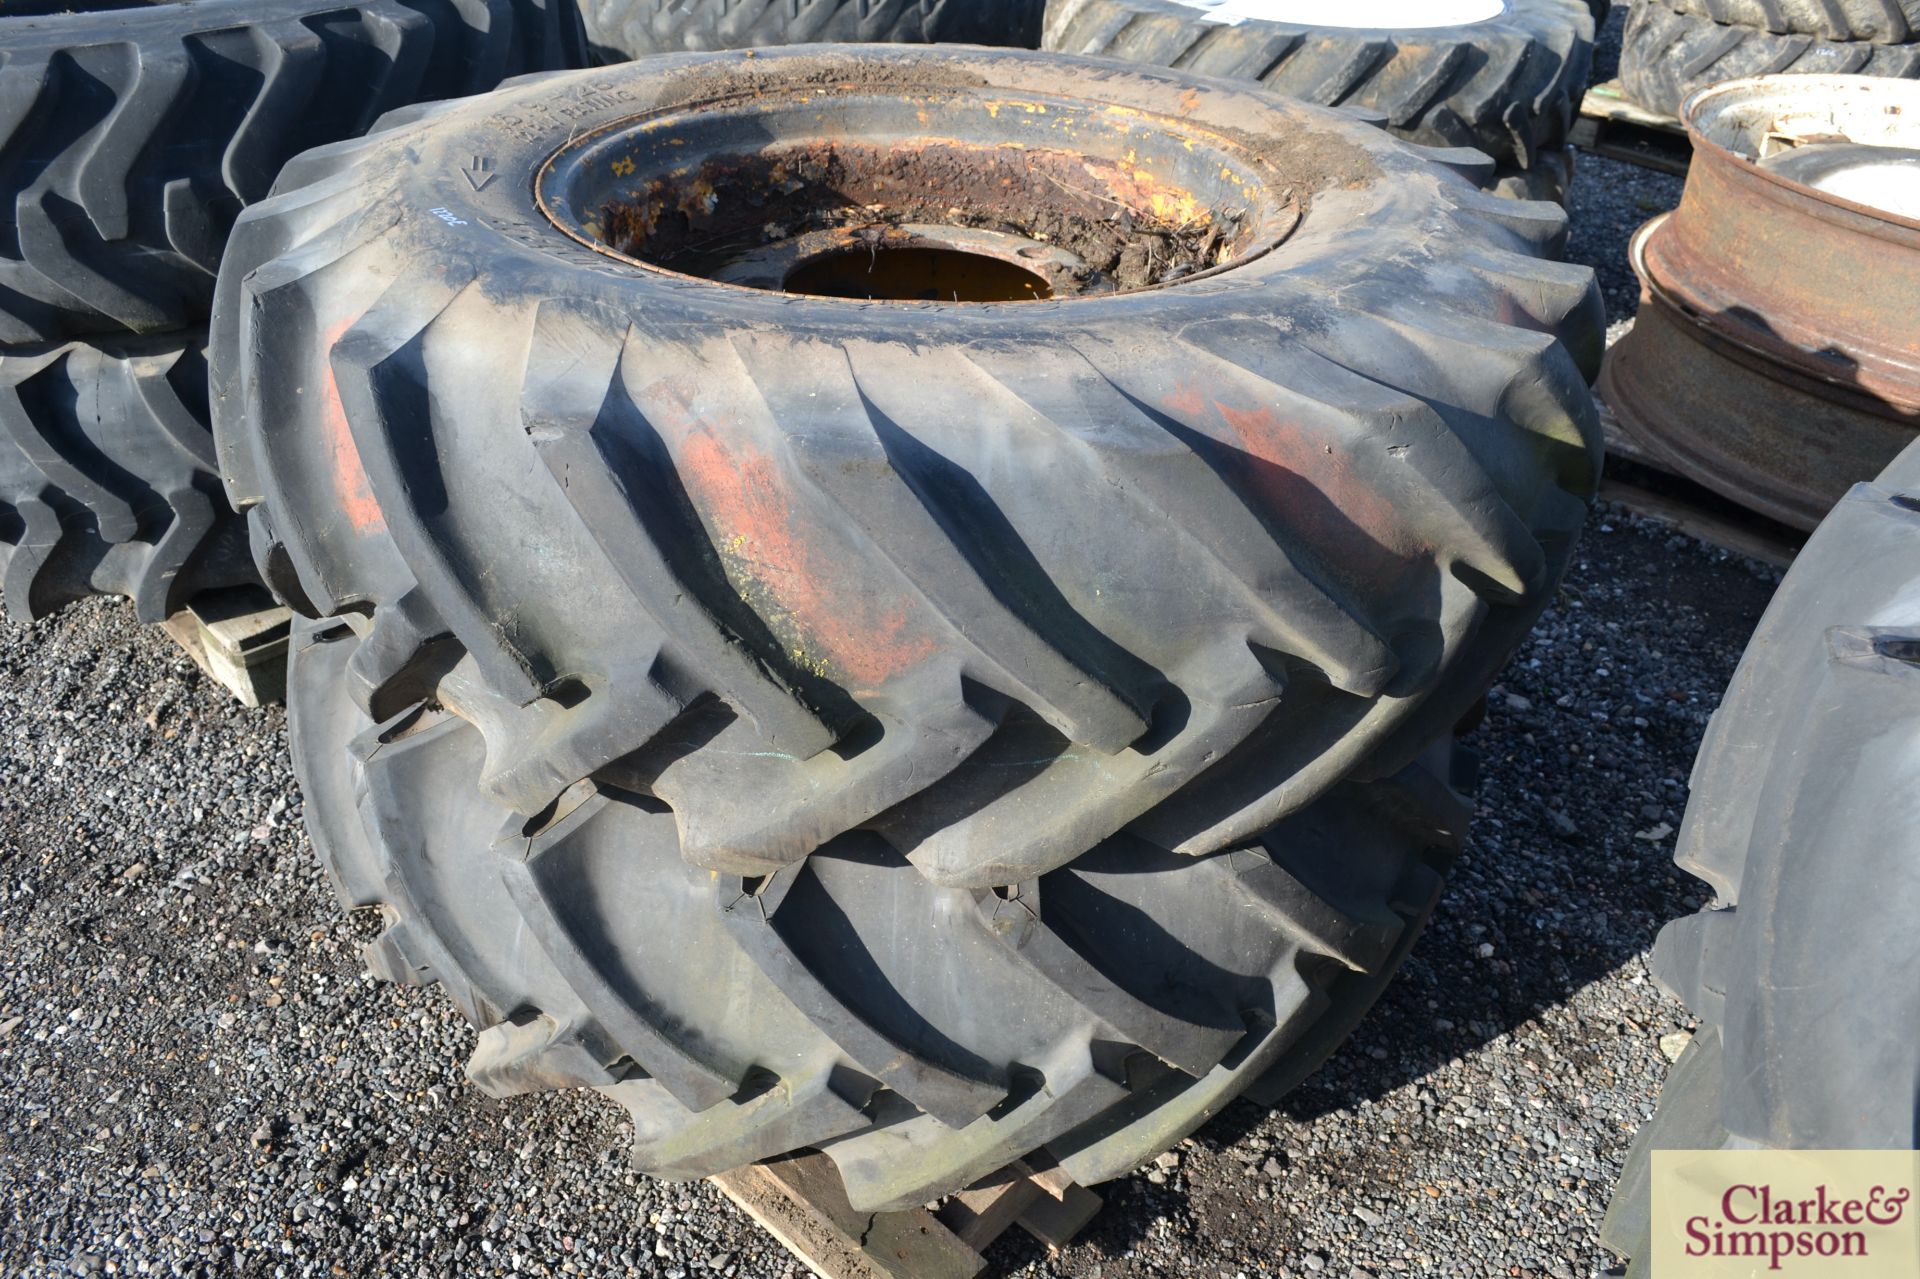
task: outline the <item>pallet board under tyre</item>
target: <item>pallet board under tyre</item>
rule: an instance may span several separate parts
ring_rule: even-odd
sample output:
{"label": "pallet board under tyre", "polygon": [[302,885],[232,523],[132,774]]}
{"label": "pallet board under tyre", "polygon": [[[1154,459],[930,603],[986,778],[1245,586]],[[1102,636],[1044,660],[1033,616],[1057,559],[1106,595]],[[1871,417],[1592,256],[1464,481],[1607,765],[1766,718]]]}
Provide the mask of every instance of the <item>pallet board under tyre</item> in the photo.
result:
{"label": "pallet board under tyre", "polygon": [[[1805,534],[1752,513],[1685,477],[1674,474],[1659,457],[1644,448],[1622,429],[1603,401],[1600,409],[1609,457],[1598,495],[1642,518],[1655,520],[1697,540],[1783,569],[1791,564],[1805,541]],[[1657,483],[1649,483],[1645,471],[1657,473]]]}
{"label": "pallet board under tyre", "polygon": [[1018,1161],[935,1206],[869,1214],[852,1208],[835,1167],[825,1155],[806,1151],[711,1177],[712,1183],[822,1279],[976,1279],[991,1269],[982,1252],[1015,1225],[1049,1247],[1065,1246],[1098,1212],[1104,1201],[1054,1168],[1041,1173]]}
{"label": "pallet board under tyre", "polygon": [[202,593],[161,623],[162,628],[207,676],[229,690],[244,706],[253,707],[284,701],[291,614],[261,588],[244,586]]}
{"label": "pallet board under tyre", "polygon": [[1678,118],[1648,109],[1629,99],[1617,78],[1588,88],[1579,105],[1579,116],[1570,133],[1570,141],[1576,148],[1609,158],[1684,177],[1689,169],[1693,146]]}

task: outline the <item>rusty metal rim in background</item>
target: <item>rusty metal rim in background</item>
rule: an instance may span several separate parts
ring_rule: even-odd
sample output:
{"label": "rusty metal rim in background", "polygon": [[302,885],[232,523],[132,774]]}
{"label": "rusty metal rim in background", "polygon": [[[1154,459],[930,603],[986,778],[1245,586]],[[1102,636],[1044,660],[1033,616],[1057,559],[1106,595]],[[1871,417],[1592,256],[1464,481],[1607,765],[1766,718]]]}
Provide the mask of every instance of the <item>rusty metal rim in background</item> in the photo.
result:
{"label": "rusty metal rim in background", "polygon": [[[1754,82],[1779,82],[1784,88],[1809,89],[1834,81],[1856,82],[1875,79],[1871,77],[1840,75],[1766,75],[1711,85],[1694,93],[1682,105],[1682,122],[1697,154],[1704,150],[1716,159],[1736,163],[1766,182],[1826,207],[1844,211],[1920,233],[1920,220],[1839,197],[1804,184],[1773,170],[1760,168],[1755,158],[1746,157],[1709,137],[1698,120],[1700,108],[1712,98],[1737,91]],[[1915,82],[1895,80],[1894,85],[1910,85]]]}
{"label": "rusty metal rim in background", "polygon": [[1920,412],[1920,395],[1910,402],[1890,398],[1837,375],[1833,365],[1816,354],[1789,345],[1735,313],[1703,311],[1681,290],[1674,289],[1649,266],[1644,248],[1673,214],[1667,212],[1648,221],[1630,238],[1628,250],[1629,264],[1642,287],[1642,305],[1663,305],[1675,319],[1701,331],[1711,343],[1742,354],[1736,362],[1765,374],[1770,380],[1795,382],[1799,389],[1877,416],[1898,417]]}
{"label": "rusty metal rim in background", "polygon": [[[1608,354],[1597,388],[1624,431],[1672,470],[1758,513],[1795,528],[1810,531],[1853,482],[1871,476],[1846,463],[1821,462],[1827,443],[1895,454],[1903,442],[1920,437],[1920,418],[1890,413],[1861,396],[1834,397],[1830,386],[1728,341],[1655,295],[1646,295],[1636,325]],[[1744,412],[1758,402],[1774,415]]]}
{"label": "rusty metal rim in background", "polygon": [[[1920,348],[1915,347],[1910,316],[1920,289],[1920,222],[1861,205],[1792,179],[1715,139],[1701,107],[1732,95],[1750,95],[1760,115],[1745,123],[1731,108],[1722,136],[1733,128],[1756,128],[1773,107],[1767,93],[1785,94],[1779,111],[1788,112],[1803,98],[1811,115],[1822,91],[1858,94],[1857,78],[1786,76],[1732,82],[1697,93],[1686,103],[1686,126],[1696,145],[1696,159],[1678,209],[1653,221],[1635,237],[1631,253],[1636,274],[1669,303],[1730,341],[1837,387],[1851,385],[1902,410],[1920,409]],[[1900,91],[1920,94],[1920,86],[1902,85]]]}

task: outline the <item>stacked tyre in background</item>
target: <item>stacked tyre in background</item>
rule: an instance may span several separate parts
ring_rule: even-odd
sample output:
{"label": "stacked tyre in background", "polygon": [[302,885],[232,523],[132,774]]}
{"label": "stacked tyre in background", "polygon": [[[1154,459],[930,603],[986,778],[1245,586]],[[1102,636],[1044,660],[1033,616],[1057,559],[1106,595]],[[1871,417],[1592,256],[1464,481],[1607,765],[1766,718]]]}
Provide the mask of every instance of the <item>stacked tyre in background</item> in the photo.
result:
{"label": "stacked tyre in background", "polygon": [[664,0],[579,0],[591,46],[601,59],[610,62],[676,52],[711,51],[808,43],[952,43],[1033,48],[1038,42],[1044,0],[743,0],[684,2]]}
{"label": "stacked tyre in background", "polygon": [[1920,79],[1920,0],[1634,0],[1623,38],[1619,80],[1626,94],[1650,110],[1678,117],[1686,98],[1716,82],[1764,74],[1851,74]]}
{"label": "stacked tyre in background", "polygon": [[304,614],[289,679],[294,743],[310,827],[344,901],[385,917],[369,962],[391,980],[440,984],[481,1032],[468,1073],[494,1094],[593,1086],[629,1110],[640,1168],[698,1177],[803,1146],[824,1149],[863,1210],[922,1204],[1036,1150],[1085,1184],[1116,1176],[1181,1138],[1262,1075],[1295,1083],[1349,1033],[1420,931],[1467,819],[1450,735],[1554,591],[1596,483],[1599,432],[1589,390],[1604,326],[1591,272],[1552,261],[1565,216],[1474,189],[1478,158],[1411,147],[1345,114],[1172,71],[981,48],[821,47],[653,58],[390,115],[372,137],[302,156],[235,228],[214,308],[212,396],[221,467],[271,586]]}
{"label": "stacked tyre in background", "polygon": [[143,621],[160,621],[198,591],[254,580],[243,530],[222,497],[209,426],[204,334],[226,234],[241,209],[266,195],[284,162],[299,152],[360,134],[385,112],[409,103],[484,91],[511,74],[580,65],[585,55],[577,17],[565,0],[215,0],[167,4],[31,0],[7,5],[0,19],[0,195],[8,211],[0,229],[0,586],[9,615],[30,619],[90,593],[130,596]]}
{"label": "stacked tyre in background", "polygon": [[1282,0],[889,0],[747,0],[737,3],[674,4],[656,0],[582,0],[590,37],[598,54],[609,61],[670,52],[758,47],[814,41],[942,42],[1033,47],[1174,66],[1199,74],[1259,80],[1283,94],[1319,104],[1351,107],[1409,140],[1434,146],[1475,148],[1491,156],[1497,169],[1483,180],[1502,194],[1561,200],[1572,174],[1568,130],[1588,76],[1594,30],[1606,13],[1606,0]]}
{"label": "stacked tyre in background", "polygon": [[1570,128],[1589,77],[1596,13],[1586,0],[1438,0],[1414,5],[1399,0],[1048,0],[1042,46],[1048,50],[1106,56],[1181,68],[1195,73],[1258,80],[1283,95],[1370,112],[1399,137],[1431,146],[1475,148],[1494,159],[1494,189],[1521,198],[1562,199],[1571,176]]}

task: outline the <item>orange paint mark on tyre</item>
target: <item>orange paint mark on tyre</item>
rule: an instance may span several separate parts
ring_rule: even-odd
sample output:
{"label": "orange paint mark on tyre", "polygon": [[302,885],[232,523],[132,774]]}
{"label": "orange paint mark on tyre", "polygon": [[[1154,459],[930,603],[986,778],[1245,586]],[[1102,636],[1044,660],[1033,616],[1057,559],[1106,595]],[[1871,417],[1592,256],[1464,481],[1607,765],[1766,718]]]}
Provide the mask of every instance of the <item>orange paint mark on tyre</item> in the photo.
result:
{"label": "orange paint mark on tyre", "polygon": [[1408,570],[1407,557],[1422,555],[1428,548],[1414,545],[1407,536],[1406,523],[1389,498],[1369,482],[1354,474],[1346,457],[1333,446],[1315,438],[1267,408],[1239,409],[1214,400],[1214,407],[1248,459],[1242,470],[1248,487],[1272,516],[1301,533],[1329,563],[1347,562],[1366,575],[1398,577]]}
{"label": "orange paint mark on tyre", "polygon": [[1190,420],[1197,418],[1206,411],[1206,398],[1199,389],[1189,384],[1182,384],[1166,397],[1164,401],[1166,407],[1180,417]]}
{"label": "orange paint mark on tyre", "polygon": [[932,656],[939,649],[936,639],[915,625],[906,604],[887,606],[866,593],[837,566],[837,556],[796,525],[794,501],[771,459],[746,447],[724,442],[704,424],[687,435],[679,455],[685,485],[715,530],[721,554],[743,595],[792,646],[797,663],[819,675],[837,674],[859,689],[873,689]]}
{"label": "orange paint mark on tyre", "polygon": [[324,361],[321,388],[321,417],[322,435],[333,493],[350,526],[359,534],[383,533],[387,526],[361,459],[341,397],[332,365],[332,350],[355,321],[348,317],[327,332],[322,347]]}

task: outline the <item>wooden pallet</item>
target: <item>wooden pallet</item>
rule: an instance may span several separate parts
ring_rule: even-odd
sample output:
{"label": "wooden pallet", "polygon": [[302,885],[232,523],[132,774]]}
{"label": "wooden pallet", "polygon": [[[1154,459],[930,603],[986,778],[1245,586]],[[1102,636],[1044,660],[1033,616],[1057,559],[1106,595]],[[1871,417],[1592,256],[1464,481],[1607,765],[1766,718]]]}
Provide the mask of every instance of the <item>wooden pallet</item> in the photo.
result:
{"label": "wooden pallet", "polygon": [[1625,96],[1617,79],[1590,88],[1584,96],[1569,139],[1575,146],[1598,155],[1685,177],[1692,155],[1691,143],[1679,119],[1646,110]]}
{"label": "wooden pallet", "polygon": [[201,593],[161,624],[163,631],[179,645],[207,676],[228,689],[243,705],[254,707],[284,700],[291,614],[260,587],[238,587]]}
{"label": "wooden pallet", "polygon": [[1063,1246],[1097,1214],[1104,1201],[1056,1169],[1037,1170],[1018,1161],[934,1207],[874,1214],[858,1212],[850,1206],[840,1177],[827,1156],[813,1153],[772,1160],[711,1178],[715,1185],[821,1279],[977,1279],[990,1269],[982,1253],[1000,1236],[1016,1225],[1050,1248]]}

